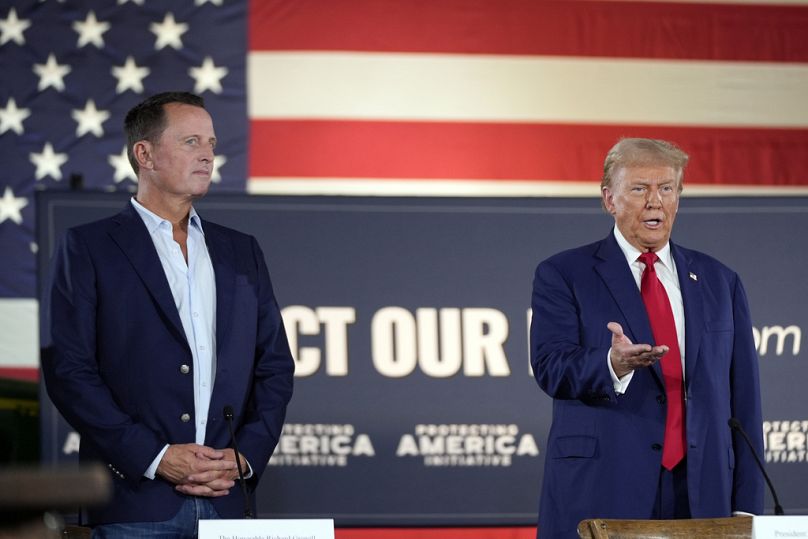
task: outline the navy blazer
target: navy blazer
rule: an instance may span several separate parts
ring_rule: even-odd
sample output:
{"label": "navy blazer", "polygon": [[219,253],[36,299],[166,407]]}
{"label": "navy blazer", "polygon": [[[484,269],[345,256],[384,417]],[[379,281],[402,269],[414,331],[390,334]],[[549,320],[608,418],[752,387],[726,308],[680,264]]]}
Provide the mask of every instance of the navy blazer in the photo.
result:
{"label": "navy blazer", "polygon": [[[536,270],[532,298],[531,361],[538,384],[553,400],[553,419],[545,454],[545,469],[539,512],[540,537],[577,537],[575,530],[579,521],[586,518],[646,519],[651,516],[659,479],[666,412],[664,385],[659,364],[636,371],[625,394],[616,395],[606,361],[612,335],[606,324],[611,321],[619,322],[632,342],[654,344],[651,328],[638,287],[613,234],[602,241],[560,253],[541,263]],[[763,480],[751,454],[741,439],[736,444],[727,423],[730,417],[737,417],[761,454],[763,448],[758,363],[745,291],[737,274],[707,255],[671,244],[685,312],[685,375],[688,494],[693,518],[726,517],[734,511],[763,512]]]}
{"label": "navy blazer", "polygon": [[[163,478],[147,479],[142,475],[165,444],[194,443],[195,435],[193,373],[182,366],[193,366],[192,356],[166,276],[146,226],[130,203],[119,215],[69,230],[54,255],[49,313],[51,343],[43,348],[42,368],[49,395],[63,416],[81,434],[80,462],[99,461],[109,466],[114,484],[112,503],[89,511],[89,524],[166,520],[175,515],[185,497]],[[261,476],[278,441],[293,388],[294,364],[262,251],[252,237],[203,220],[205,239],[215,273],[216,291],[216,371],[204,444],[219,449],[230,446],[229,430],[221,412],[226,404],[234,407],[238,448],[253,466],[252,488]],[[244,505],[240,488],[232,488],[229,495],[211,500],[222,518],[240,518]]]}

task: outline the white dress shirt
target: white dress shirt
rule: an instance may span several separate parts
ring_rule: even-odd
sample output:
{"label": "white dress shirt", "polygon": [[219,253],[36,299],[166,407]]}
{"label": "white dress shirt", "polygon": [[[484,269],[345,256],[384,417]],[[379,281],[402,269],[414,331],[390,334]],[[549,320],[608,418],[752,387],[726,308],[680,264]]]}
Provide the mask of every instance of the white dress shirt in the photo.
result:
{"label": "white dress shirt", "polygon": [[[659,259],[655,264],[656,273],[666,292],[673,312],[681,358],[683,375],[685,371],[685,322],[682,295],[675,263],[672,256],[669,241],[664,246],[656,252]],[[623,253],[630,268],[638,289],[641,289],[641,280],[645,265],[637,260],[641,252],[629,243],[615,225],[614,234],[618,244]],[[607,362],[614,386],[615,392],[619,394],[625,393],[633,376],[633,371],[620,378],[615,374],[610,358],[611,348],[607,356]]]}
{"label": "white dress shirt", "polygon": [[[187,240],[187,263],[178,243],[173,238],[172,224],[147,209],[132,198],[131,203],[142,219],[152,239],[172,293],[192,356],[194,395],[195,443],[204,444],[210,402],[216,371],[216,291],[214,271],[205,241],[201,221],[193,207],[190,211]],[[153,479],[158,465],[168,447],[167,444],[144,473],[146,477]]]}

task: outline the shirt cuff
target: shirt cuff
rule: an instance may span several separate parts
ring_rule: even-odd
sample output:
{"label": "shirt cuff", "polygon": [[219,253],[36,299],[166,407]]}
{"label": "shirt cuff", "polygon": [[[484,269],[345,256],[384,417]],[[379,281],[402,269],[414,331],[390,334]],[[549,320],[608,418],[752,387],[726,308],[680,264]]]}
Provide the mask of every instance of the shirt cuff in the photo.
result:
{"label": "shirt cuff", "polygon": [[157,469],[165,453],[170,445],[166,444],[143,474],[147,478],[152,480],[155,478]]}
{"label": "shirt cuff", "polygon": [[632,371],[620,378],[616,375],[610,357],[611,347],[607,353],[607,364],[613,384],[614,390],[616,394],[624,394],[627,390],[632,378],[633,378],[634,371]]}

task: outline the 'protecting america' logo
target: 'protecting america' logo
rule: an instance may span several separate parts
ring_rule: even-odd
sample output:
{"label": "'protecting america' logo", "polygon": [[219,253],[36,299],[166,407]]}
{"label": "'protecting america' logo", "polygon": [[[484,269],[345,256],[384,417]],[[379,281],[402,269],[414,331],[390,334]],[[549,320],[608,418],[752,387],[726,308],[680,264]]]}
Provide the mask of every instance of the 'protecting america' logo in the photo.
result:
{"label": "'protecting america' logo", "polygon": [[412,433],[406,433],[401,436],[395,455],[400,458],[413,457],[422,457],[424,466],[437,467],[504,467],[511,466],[515,457],[535,457],[540,453],[533,434],[521,433],[517,424],[417,424]]}

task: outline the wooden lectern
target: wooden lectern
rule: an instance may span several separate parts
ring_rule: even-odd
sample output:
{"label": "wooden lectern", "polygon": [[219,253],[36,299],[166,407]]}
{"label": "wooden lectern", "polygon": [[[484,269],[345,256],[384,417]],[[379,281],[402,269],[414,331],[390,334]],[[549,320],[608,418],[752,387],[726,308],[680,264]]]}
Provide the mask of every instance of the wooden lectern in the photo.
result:
{"label": "wooden lectern", "polygon": [[752,517],[739,516],[737,517],[706,519],[651,520],[586,519],[580,522],[577,529],[579,537],[583,539],[664,539],[704,538],[725,539],[751,539],[752,527]]}

